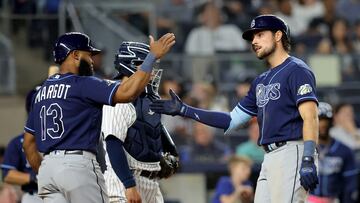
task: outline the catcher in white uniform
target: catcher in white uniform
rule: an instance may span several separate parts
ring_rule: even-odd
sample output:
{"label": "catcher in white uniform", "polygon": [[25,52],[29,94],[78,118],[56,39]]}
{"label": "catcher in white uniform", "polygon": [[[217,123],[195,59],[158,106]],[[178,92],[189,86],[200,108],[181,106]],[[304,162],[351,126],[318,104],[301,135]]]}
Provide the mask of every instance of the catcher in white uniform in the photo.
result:
{"label": "catcher in white uniform", "polygon": [[[114,107],[108,106],[103,106],[102,132],[105,139],[107,169],[104,174],[109,197],[111,203],[126,202],[160,203],[164,202],[157,180],[163,178],[167,178],[176,172],[178,165],[178,154],[175,146],[170,136],[160,121],[161,115],[150,110],[149,106],[152,101],[160,98],[157,92],[163,70],[159,69],[153,69],[152,79],[143,92],[133,103],[122,104],[118,104]],[[115,79],[120,79],[124,84],[127,78],[133,74],[149,52],[149,46],[145,44],[136,42],[123,42],[121,45],[115,58],[115,67],[119,72]]]}

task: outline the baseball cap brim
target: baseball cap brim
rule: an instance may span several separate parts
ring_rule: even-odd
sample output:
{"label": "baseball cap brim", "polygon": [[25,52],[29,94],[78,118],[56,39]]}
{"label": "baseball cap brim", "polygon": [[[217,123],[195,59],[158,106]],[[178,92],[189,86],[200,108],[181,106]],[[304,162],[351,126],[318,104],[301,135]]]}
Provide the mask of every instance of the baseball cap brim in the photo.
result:
{"label": "baseball cap brim", "polygon": [[253,40],[253,36],[255,32],[258,32],[266,29],[258,28],[251,28],[253,29],[249,29],[245,31],[242,35],[242,38],[248,41],[252,41]]}
{"label": "baseball cap brim", "polygon": [[96,55],[102,52],[101,51],[101,50],[94,47],[90,47],[89,51],[93,54],[91,55]]}

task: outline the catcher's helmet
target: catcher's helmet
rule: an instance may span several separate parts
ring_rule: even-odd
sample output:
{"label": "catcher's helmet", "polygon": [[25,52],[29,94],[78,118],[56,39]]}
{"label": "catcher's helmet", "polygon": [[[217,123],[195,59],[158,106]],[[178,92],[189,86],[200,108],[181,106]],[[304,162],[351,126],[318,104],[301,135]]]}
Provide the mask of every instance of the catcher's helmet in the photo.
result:
{"label": "catcher's helmet", "polygon": [[333,117],[333,113],[332,108],[330,104],[325,102],[319,102],[318,110],[318,114],[319,118],[323,118],[332,119]]}
{"label": "catcher's helmet", "polygon": [[[114,62],[115,68],[118,72],[114,79],[120,79],[124,76],[129,77],[137,71],[137,66],[141,65],[150,51],[149,45],[143,43],[137,42],[124,42],[119,46],[118,52],[115,56],[115,60]],[[162,73],[162,69],[155,69],[154,67],[152,74],[152,78],[151,80],[145,89],[145,93],[154,96],[158,97],[158,90],[161,78]]]}
{"label": "catcher's helmet", "polygon": [[67,33],[64,33],[66,34],[60,36],[57,40],[54,47],[53,54],[55,63],[60,64],[64,61],[71,51],[76,50],[88,51],[95,55],[101,52],[102,51],[98,49],[94,47],[93,47],[92,43],[89,37],[86,35],[82,33],[78,32],[71,32]]}
{"label": "catcher's helmet", "polygon": [[261,15],[256,17],[251,21],[250,28],[244,32],[242,36],[243,38],[244,39],[248,41],[252,41],[254,32],[262,30],[279,30],[283,32],[289,40],[290,36],[290,30],[288,26],[285,21],[278,17],[274,15]]}

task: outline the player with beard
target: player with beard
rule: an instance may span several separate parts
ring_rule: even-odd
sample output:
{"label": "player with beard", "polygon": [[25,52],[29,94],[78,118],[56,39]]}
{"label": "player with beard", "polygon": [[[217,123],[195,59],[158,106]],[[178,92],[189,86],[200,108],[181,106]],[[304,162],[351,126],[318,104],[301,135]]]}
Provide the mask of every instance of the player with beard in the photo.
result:
{"label": "player with beard", "polygon": [[329,131],[332,126],[333,113],[331,105],[321,101],[319,104],[319,174],[319,184],[315,190],[311,192],[307,202],[312,203],[322,202],[327,203],[332,203],[338,201],[346,203],[354,203],[357,199],[357,176],[358,172],[356,168],[354,156],[352,150],[337,140],[330,137]]}
{"label": "player with beard", "polygon": [[272,202],[280,203],[297,202],[304,202],[308,191],[315,189],[318,182],[316,167],[317,159],[315,148],[318,137],[318,115],[315,77],[308,65],[298,58],[289,55],[290,49],[290,31],[288,25],[279,17],[272,15],[260,15],[253,19],[249,29],[243,33],[243,38],[250,42],[257,58],[265,60],[270,69],[255,78],[246,97],[242,99],[230,113],[211,111],[195,108],[183,103],[174,92],[170,91],[171,100],[156,100],[151,106],[152,110],[159,113],[184,116],[214,127],[221,128],[227,132],[238,128],[250,120],[253,115],[257,117],[260,133],[258,144],[262,146],[266,152],[257,184],[255,196],[255,203]]}
{"label": "player with beard", "polygon": [[[175,35],[170,33],[164,35],[157,42],[150,36],[150,50],[139,69],[123,83],[112,82],[92,77],[93,56],[101,51],[93,47],[90,39],[87,35],[77,32],[71,32],[60,36],[56,41],[53,54],[56,63],[60,65],[60,72],[50,77],[45,81],[36,94],[25,128],[24,140],[23,145],[27,159],[32,167],[38,174],[38,195],[46,202],[80,202],[93,203],[108,202],[108,196],[105,190],[105,182],[98,163],[96,160],[97,148],[101,131],[102,105],[114,105],[118,103],[127,103],[133,101],[144,89],[150,79],[154,62],[168,52],[175,42]],[[43,158],[39,152],[43,153]]]}

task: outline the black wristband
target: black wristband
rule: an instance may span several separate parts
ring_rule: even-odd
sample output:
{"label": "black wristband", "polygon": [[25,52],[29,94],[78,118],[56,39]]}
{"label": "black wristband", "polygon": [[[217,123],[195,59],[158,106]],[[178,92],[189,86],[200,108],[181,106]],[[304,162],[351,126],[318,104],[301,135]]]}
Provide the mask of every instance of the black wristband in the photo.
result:
{"label": "black wristband", "polygon": [[35,182],[37,182],[37,178],[35,173],[30,173],[30,183],[33,182],[37,183]]}

